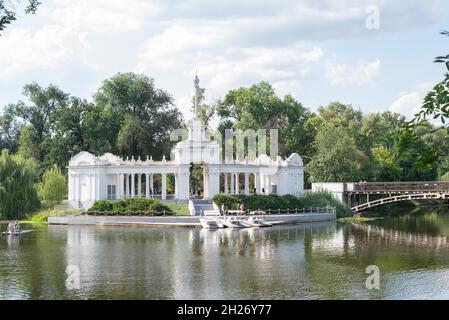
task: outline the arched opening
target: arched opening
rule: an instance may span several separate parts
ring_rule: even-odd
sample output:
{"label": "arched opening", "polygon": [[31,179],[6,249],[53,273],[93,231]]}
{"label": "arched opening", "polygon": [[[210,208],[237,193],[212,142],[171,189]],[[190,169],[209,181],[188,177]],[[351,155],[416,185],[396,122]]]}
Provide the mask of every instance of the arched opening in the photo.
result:
{"label": "arched opening", "polygon": [[204,195],[204,164],[202,163],[191,163],[190,166],[189,184],[190,186],[190,193],[189,197],[192,199],[203,199]]}

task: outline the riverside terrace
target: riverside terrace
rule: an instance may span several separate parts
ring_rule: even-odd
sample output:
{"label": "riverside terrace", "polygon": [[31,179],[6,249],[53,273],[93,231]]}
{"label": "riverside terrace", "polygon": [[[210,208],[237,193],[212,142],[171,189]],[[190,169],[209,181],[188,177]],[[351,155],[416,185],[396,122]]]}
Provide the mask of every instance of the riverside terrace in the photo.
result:
{"label": "riverside terrace", "polygon": [[[65,225],[99,225],[110,226],[114,225],[153,226],[168,226],[191,227],[201,227],[200,220],[201,216],[135,216],[98,215],[93,214],[89,215],[75,216],[48,217],[48,224]],[[294,224],[308,222],[316,222],[336,220],[336,213],[335,208],[325,207],[327,208],[316,208],[288,210],[273,210],[265,212],[257,211],[256,215],[262,217],[267,222],[273,225],[281,225]],[[255,215],[251,214],[247,214],[238,216],[244,219]]]}

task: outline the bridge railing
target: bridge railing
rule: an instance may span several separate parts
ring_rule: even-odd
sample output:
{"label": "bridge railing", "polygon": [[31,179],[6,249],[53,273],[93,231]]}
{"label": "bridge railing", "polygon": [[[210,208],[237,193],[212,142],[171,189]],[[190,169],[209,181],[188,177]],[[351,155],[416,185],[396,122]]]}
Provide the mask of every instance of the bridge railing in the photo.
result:
{"label": "bridge railing", "polygon": [[443,181],[420,181],[416,182],[369,182],[365,184],[355,183],[347,183],[347,192],[368,192],[391,193],[414,192],[449,192],[449,182]]}

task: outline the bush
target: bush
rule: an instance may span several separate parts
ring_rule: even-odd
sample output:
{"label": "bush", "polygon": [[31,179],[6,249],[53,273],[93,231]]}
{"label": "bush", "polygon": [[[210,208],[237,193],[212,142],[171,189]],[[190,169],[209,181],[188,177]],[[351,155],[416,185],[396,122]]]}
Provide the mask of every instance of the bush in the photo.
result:
{"label": "bush", "polygon": [[156,199],[138,198],[129,198],[131,199],[126,199],[115,202],[107,201],[109,200],[102,200],[96,201],[92,207],[88,210],[88,214],[113,215],[126,215],[130,216],[143,215],[161,215],[165,212],[166,215],[173,215],[174,213],[171,208],[166,205],[160,201]]}
{"label": "bush", "polygon": [[320,207],[335,207],[337,212],[337,216],[340,217],[351,215],[351,211],[348,207],[332,196],[332,194],[327,192],[318,192],[299,197],[291,195],[285,195],[281,196],[273,195],[240,195],[218,194],[212,199],[217,206],[224,204],[225,210],[230,210],[237,209],[238,203],[243,203],[246,209],[253,210],[269,210],[304,209]]}
{"label": "bush", "polygon": [[93,211],[97,211],[104,212],[112,211],[113,207],[113,205],[110,201],[106,200],[99,200],[98,202],[97,200],[89,210]]}

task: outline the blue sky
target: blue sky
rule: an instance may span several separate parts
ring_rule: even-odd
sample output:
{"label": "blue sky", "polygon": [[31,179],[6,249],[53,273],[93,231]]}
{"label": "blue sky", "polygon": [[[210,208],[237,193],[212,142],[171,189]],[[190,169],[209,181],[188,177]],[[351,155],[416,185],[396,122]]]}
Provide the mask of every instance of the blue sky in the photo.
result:
{"label": "blue sky", "polygon": [[[440,30],[449,29],[449,4],[443,0],[315,1],[310,0],[296,1],[275,0],[221,1],[190,0],[186,1],[110,0],[42,0],[43,4],[35,16],[23,15],[0,36],[0,108],[22,98],[22,85],[34,81],[42,85],[55,84],[65,91],[89,100],[103,80],[119,72],[131,71],[145,74],[155,79],[156,85],[166,90],[174,96],[176,104],[188,120],[194,73],[196,68],[208,99],[212,101],[222,97],[231,89],[265,80],[273,84],[280,96],[289,93],[312,110],[331,101],[340,101],[352,104],[365,112],[388,110],[397,111],[409,116],[416,112],[426,91],[443,77],[444,67],[432,63],[434,56],[449,53],[449,38],[439,35]],[[368,29],[365,22],[373,15],[373,8],[379,10],[378,28]]]}

